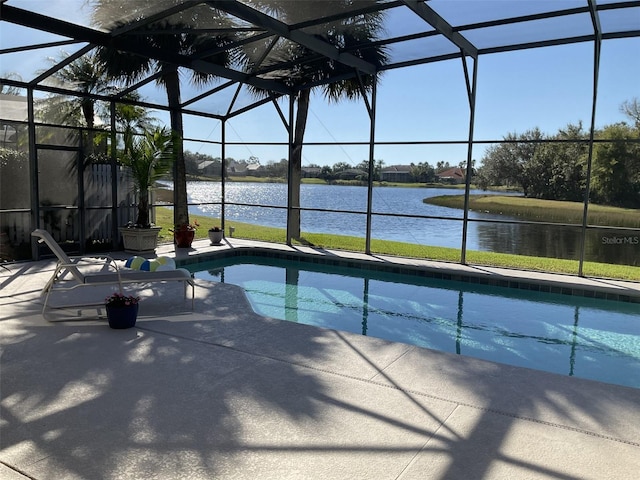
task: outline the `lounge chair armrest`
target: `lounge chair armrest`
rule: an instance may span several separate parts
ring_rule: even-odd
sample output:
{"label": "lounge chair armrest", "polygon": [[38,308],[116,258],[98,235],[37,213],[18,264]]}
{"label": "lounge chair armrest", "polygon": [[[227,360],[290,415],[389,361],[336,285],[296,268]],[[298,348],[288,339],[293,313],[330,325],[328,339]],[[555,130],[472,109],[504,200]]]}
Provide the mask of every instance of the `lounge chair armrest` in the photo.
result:
{"label": "lounge chair armrest", "polygon": [[83,277],[88,274],[105,273],[111,272],[116,274],[119,282],[121,271],[117,264],[115,259],[107,255],[94,256],[70,257],[70,262],[66,262],[58,261],[54,275],[56,276],[61,272],[65,270],[69,271],[76,279],[82,283],[84,282]]}
{"label": "lounge chair armrest", "polygon": [[115,259],[108,255],[94,255],[92,256],[79,256],[69,257],[70,263],[66,264],[59,262],[59,265],[64,266],[78,266],[85,263],[89,265],[96,265],[101,263],[97,261],[101,260],[103,265],[112,265],[117,272],[119,269]]}

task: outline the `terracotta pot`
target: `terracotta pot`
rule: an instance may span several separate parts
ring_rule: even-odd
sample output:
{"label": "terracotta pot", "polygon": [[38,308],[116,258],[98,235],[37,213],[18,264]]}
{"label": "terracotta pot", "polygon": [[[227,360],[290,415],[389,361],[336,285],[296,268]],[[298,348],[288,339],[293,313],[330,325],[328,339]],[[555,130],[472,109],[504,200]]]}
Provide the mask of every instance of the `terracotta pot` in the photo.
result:
{"label": "terracotta pot", "polygon": [[177,248],[190,248],[194,239],[195,234],[195,230],[185,229],[181,229],[174,231],[174,242]]}

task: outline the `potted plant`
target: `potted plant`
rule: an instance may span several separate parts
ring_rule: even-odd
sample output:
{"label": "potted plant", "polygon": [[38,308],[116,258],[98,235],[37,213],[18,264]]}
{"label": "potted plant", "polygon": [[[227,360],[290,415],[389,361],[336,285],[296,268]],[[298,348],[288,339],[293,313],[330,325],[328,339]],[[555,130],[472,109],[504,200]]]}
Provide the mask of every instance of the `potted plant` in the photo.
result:
{"label": "potted plant", "polygon": [[223,236],[223,230],[218,226],[214,226],[208,230],[208,235],[212,246],[213,245],[218,245],[221,243]]}
{"label": "potted plant", "polygon": [[195,220],[193,224],[186,224],[176,225],[173,230],[169,230],[174,233],[174,243],[176,247],[181,248],[190,248],[194,239],[196,230],[199,226],[198,222]]}
{"label": "potted plant", "polygon": [[150,208],[149,195],[156,181],[170,173],[173,161],[172,136],[168,129],[159,127],[152,130],[145,131],[143,136],[135,139],[130,137],[126,138],[124,150],[119,158],[121,164],[129,168],[135,191],[138,195],[137,216],[135,222],[130,222],[124,227],[120,228],[125,250],[134,253],[153,253],[157,247],[158,235],[162,227],[155,227],[150,222]]}
{"label": "potted plant", "polygon": [[105,298],[105,307],[110,328],[121,329],[130,328],[134,326],[136,322],[139,306],[139,297],[129,296],[124,295],[121,293],[115,293]]}

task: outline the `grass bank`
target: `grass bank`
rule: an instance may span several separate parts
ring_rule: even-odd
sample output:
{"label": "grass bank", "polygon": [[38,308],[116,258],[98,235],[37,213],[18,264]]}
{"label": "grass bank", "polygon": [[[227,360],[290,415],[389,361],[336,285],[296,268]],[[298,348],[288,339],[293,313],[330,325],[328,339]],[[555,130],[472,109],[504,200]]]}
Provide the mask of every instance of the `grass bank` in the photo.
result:
{"label": "grass bank", "polygon": [[[467,262],[471,264],[570,274],[578,274],[578,261],[475,251],[467,251]],[[372,239],[371,244],[372,253],[392,255],[401,257],[416,258],[450,262],[460,262],[460,249],[432,246],[426,246],[407,243]],[[365,238],[338,235],[311,233],[304,233],[303,244],[322,248],[362,252],[365,248]],[[229,226],[235,227],[235,237],[281,244],[286,243],[286,229],[268,227],[232,221],[226,223],[227,231]],[[640,281],[640,267],[590,262],[585,262],[583,269],[586,276]],[[170,208],[156,208],[156,224],[163,227],[161,234],[161,242],[172,242],[173,238],[170,229],[173,223],[173,213]],[[200,227],[196,232],[196,239],[208,239],[207,230],[220,222],[210,217],[192,215],[190,219],[199,223]]]}
{"label": "grass bank", "polygon": [[[517,217],[523,220],[578,224],[582,224],[583,208],[583,203],[575,202],[535,199],[515,196],[492,195],[470,195],[469,208],[474,211]],[[640,210],[590,204],[588,214],[588,223],[591,225],[621,227],[640,228]],[[464,205],[464,195],[445,195],[423,199],[424,203],[453,208],[462,209]]]}

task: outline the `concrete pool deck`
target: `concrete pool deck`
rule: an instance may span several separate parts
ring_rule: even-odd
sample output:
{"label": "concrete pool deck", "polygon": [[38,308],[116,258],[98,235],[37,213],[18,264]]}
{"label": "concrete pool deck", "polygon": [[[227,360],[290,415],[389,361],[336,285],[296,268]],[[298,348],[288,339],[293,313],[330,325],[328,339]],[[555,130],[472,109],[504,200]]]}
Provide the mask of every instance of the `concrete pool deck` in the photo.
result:
{"label": "concrete pool deck", "polygon": [[[141,308],[135,329],[111,330],[94,307],[55,310],[42,317],[40,292],[55,267],[53,260],[14,264],[0,271],[0,388],[0,478],[7,479],[378,479],[635,479],[640,468],[640,390],[478,360],[387,341],[261,317],[252,311],[241,289],[232,285],[197,281],[195,307],[184,299],[181,284],[158,284],[140,287]],[[524,276],[541,275],[543,281],[587,284],[640,296],[640,284],[528,273]],[[254,243],[232,239],[219,248],[198,241],[192,250],[180,250],[177,257],[193,256],[222,249],[251,247]],[[101,300],[107,292],[100,288],[74,290],[82,300]],[[433,262],[432,267],[452,270],[474,268]],[[157,255],[174,255],[173,246],[162,246]],[[523,272],[482,270],[522,278]]]}

